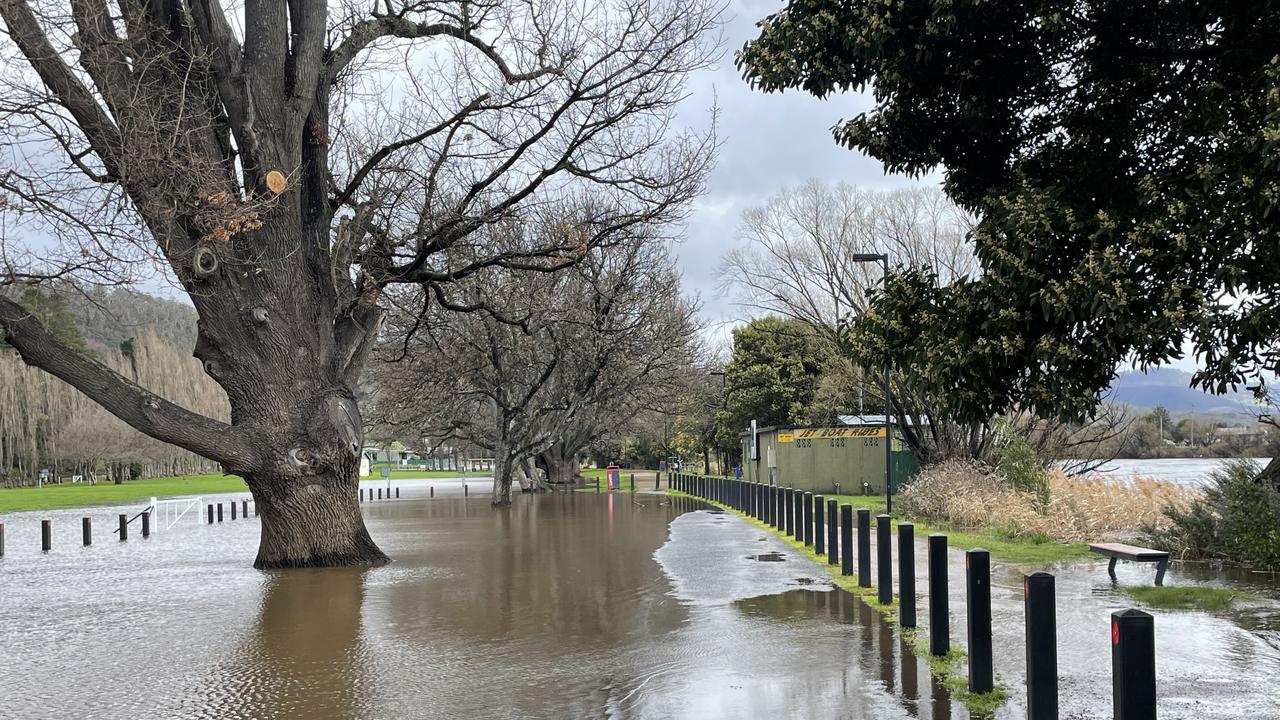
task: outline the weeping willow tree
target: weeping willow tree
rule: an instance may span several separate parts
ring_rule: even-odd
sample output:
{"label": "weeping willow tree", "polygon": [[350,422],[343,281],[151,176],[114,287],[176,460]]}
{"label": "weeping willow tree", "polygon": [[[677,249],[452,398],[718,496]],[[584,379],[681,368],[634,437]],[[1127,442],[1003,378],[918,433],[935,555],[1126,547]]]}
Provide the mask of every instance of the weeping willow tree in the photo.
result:
{"label": "weeping willow tree", "polygon": [[[133,466],[144,476],[183,474],[213,467],[210,462],[185,449],[153,439],[124,423],[70,385],[23,362],[18,353],[10,349],[0,353],[0,475],[9,484],[34,484],[41,469],[48,469],[52,478],[75,474],[94,477],[102,473],[114,480],[125,479]],[[230,412],[224,391],[203,373],[199,361],[160,339],[154,331],[147,328],[117,349],[89,342],[85,350],[103,364],[150,391],[215,418],[227,419]]]}

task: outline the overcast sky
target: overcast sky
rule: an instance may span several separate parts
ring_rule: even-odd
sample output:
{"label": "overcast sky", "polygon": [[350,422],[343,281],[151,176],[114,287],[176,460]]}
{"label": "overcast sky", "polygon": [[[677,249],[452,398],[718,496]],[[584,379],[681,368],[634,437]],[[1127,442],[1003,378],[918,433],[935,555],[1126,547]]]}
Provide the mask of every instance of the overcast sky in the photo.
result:
{"label": "overcast sky", "polygon": [[[801,92],[765,94],[751,89],[734,66],[734,52],[759,34],[754,23],[784,6],[777,0],[733,0],[729,3],[723,56],[715,68],[698,73],[690,82],[690,96],[683,107],[684,121],[690,125],[706,125],[711,105],[718,105],[721,150],[705,196],[696,203],[685,240],[677,247],[686,290],[702,298],[704,319],[711,324],[725,323],[743,315],[717,291],[719,258],[736,243],[738,220],[744,209],[759,204],[779,190],[814,178],[832,183],[843,181],[860,186],[880,188],[909,185],[912,179],[887,175],[878,161],[837,145],[829,132],[835,124],[871,107],[870,96],[852,93],[820,100]],[[709,334],[715,337],[725,337],[724,329]]]}

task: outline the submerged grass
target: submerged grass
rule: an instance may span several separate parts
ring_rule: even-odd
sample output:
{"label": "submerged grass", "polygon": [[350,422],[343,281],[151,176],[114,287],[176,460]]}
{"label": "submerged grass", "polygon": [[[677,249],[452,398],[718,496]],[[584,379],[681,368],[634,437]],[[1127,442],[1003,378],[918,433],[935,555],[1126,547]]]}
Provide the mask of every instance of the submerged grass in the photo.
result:
{"label": "submerged grass", "polygon": [[[857,575],[844,576],[836,565],[828,565],[826,556],[817,555],[813,548],[778,531],[770,525],[728,506],[676,490],[668,490],[667,495],[697,499],[720,508],[763,530],[770,532],[793,548],[796,552],[812,560],[826,569],[835,585],[857,597],[860,601],[874,610],[900,631],[916,655],[925,659],[932,674],[948,687],[954,697],[962,702],[970,711],[972,717],[979,720],[992,717],[995,711],[1007,701],[1007,692],[1000,686],[988,693],[973,693],[968,690],[965,650],[953,644],[945,656],[935,656],[930,653],[927,633],[913,629],[897,627],[899,616],[897,594],[890,604],[879,603],[877,587],[860,587]],[[839,501],[852,496],[833,496]],[[881,511],[884,506],[883,499],[879,499]],[[855,496],[859,499],[872,500],[868,497]],[[863,504],[857,506],[875,509]]]}
{"label": "submerged grass", "polygon": [[1258,595],[1234,589],[1205,586],[1134,586],[1119,588],[1122,592],[1138,602],[1153,608],[1180,610],[1201,610],[1209,612],[1223,612],[1231,609],[1237,600],[1252,600],[1259,599]]}

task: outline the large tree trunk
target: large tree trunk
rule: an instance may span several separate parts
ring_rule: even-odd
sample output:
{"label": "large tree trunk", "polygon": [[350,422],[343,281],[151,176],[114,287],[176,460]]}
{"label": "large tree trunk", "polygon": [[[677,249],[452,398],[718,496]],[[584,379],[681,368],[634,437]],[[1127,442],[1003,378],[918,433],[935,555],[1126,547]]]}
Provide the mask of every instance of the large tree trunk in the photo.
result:
{"label": "large tree trunk", "polygon": [[263,569],[382,564],[390,561],[373,541],[366,528],[357,500],[357,476],[352,470],[307,477],[305,483],[293,477],[256,475],[246,478],[257,506],[261,524],[260,546],[254,567]]}
{"label": "large tree trunk", "polygon": [[580,467],[576,453],[566,453],[562,443],[558,443],[543,451],[540,456],[546,468],[549,483],[555,485],[574,484],[580,473]]}

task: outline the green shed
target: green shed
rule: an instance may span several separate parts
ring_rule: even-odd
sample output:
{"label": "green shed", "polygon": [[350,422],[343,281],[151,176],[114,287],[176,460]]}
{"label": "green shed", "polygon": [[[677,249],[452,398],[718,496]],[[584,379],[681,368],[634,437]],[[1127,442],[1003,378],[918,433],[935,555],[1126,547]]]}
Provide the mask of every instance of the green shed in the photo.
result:
{"label": "green shed", "polygon": [[[831,427],[766,427],[757,429],[755,438],[757,451],[753,460],[751,431],[742,434],[743,478],[752,481],[770,482],[813,492],[880,495],[884,493],[885,442],[886,428],[882,417],[875,421]],[[918,460],[895,433],[891,463],[894,490],[909,479],[919,467]]]}

